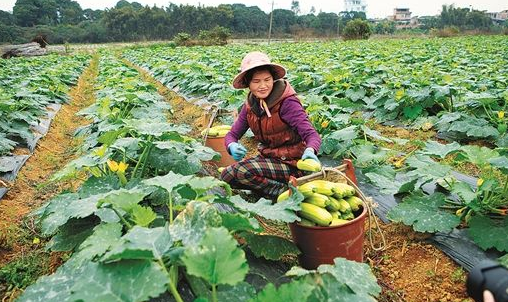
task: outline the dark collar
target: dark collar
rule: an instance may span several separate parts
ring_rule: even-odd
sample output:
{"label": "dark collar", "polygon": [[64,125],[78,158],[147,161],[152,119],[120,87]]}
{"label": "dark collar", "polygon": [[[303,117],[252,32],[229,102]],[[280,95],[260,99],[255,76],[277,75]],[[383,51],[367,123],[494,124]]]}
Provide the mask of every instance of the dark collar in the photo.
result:
{"label": "dark collar", "polygon": [[[265,100],[268,108],[271,109],[275,105],[276,105],[282,96],[286,88],[286,82],[283,79],[275,81],[271,92]],[[249,93],[248,98],[249,105],[254,113],[259,117],[265,112],[260,106],[260,100],[251,93]]]}

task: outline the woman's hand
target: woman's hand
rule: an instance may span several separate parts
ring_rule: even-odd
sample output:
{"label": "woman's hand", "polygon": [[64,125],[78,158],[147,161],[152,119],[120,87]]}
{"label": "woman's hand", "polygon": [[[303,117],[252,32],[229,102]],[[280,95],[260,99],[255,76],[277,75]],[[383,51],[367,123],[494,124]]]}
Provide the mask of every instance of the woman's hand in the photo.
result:
{"label": "woman's hand", "polygon": [[240,161],[246,154],[247,150],[244,146],[239,143],[235,142],[228,144],[228,149],[233,158],[237,161]]}
{"label": "woman's hand", "polygon": [[318,158],[314,152],[314,149],[312,148],[306,148],[303,154],[301,159],[303,160],[308,159],[312,159],[318,162],[320,162]]}

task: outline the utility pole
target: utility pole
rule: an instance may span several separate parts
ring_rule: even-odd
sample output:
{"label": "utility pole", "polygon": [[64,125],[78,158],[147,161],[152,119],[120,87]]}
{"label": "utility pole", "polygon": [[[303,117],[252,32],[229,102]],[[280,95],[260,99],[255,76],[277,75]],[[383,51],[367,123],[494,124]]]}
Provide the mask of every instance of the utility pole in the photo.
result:
{"label": "utility pole", "polygon": [[272,27],[273,19],[273,14],[274,0],[272,0],[272,4],[270,18],[269,28],[268,37],[268,44],[270,44],[271,36]]}

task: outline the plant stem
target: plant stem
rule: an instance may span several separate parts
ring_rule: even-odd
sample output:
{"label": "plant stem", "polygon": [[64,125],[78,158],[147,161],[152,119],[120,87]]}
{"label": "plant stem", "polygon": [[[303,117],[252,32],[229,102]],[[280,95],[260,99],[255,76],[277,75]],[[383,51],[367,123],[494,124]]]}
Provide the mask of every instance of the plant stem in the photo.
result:
{"label": "plant stem", "polygon": [[132,229],[133,226],[113,207],[111,207],[111,208],[120,219],[126,226],[129,230]]}
{"label": "plant stem", "polygon": [[132,174],[132,177],[135,178],[140,165],[144,162],[145,158],[145,155],[147,151],[151,146],[151,140],[152,136],[149,136],[148,141],[147,139],[148,144],[146,145],[145,146],[143,151],[136,165]]}
{"label": "plant stem", "polygon": [[176,287],[171,278],[171,274],[170,273],[167,269],[164,263],[161,258],[157,259],[157,260],[159,264],[163,269],[166,273],[168,277],[169,283],[168,281],[168,286],[171,293],[177,302],[184,302],[179,293]]}
{"label": "plant stem", "polygon": [[169,200],[168,204],[169,212],[170,223],[174,222],[173,221],[173,205],[171,192],[169,192]]}
{"label": "plant stem", "polygon": [[217,293],[216,286],[214,283],[212,286],[212,302],[216,302],[218,301],[217,297]]}

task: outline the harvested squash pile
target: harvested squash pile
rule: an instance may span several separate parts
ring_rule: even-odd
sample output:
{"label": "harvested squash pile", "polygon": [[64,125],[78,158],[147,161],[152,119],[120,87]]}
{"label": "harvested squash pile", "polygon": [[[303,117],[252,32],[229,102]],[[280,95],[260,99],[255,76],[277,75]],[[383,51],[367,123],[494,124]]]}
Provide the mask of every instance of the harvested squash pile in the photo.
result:
{"label": "harvested squash pile", "polygon": [[[325,227],[342,225],[355,218],[354,212],[358,211],[362,205],[362,200],[355,196],[356,192],[352,186],[344,183],[339,183],[323,180],[313,180],[297,187],[297,189],[305,198],[301,205],[301,211],[297,212],[301,219],[300,224],[308,226],[320,226]],[[280,202],[290,197],[290,189],[279,195],[277,201]]]}

